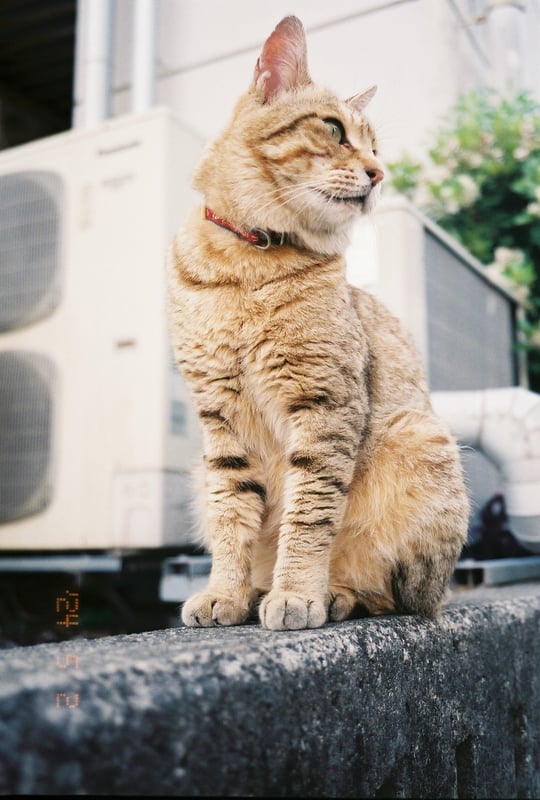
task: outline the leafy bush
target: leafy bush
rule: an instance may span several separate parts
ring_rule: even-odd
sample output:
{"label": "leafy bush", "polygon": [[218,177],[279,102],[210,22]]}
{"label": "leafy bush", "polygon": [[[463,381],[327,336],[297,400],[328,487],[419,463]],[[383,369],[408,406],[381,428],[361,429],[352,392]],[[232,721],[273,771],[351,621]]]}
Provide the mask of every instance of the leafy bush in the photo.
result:
{"label": "leafy bush", "polygon": [[486,266],[487,271],[495,281],[515,292],[527,306],[527,318],[522,325],[521,340],[529,352],[530,387],[540,391],[540,106],[526,93],[502,97],[490,90],[464,95],[440,126],[425,164],[406,155],[398,161],[389,164],[391,185],[403,193],[457,239]]}

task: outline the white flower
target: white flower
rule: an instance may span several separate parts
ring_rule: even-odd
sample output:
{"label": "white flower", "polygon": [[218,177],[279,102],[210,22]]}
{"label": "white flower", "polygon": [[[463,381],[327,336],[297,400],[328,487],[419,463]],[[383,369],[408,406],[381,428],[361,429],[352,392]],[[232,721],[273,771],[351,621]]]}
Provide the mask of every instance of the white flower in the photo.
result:
{"label": "white flower", "polygon": [[499,148],[493,148],[491,151],[491,155],[493,159],[498,160],[502,159],[503,155],[503,151]]}
{"label": "white flower", "polygon": [[530,295],[530,289],[527,285],[520,284],[514,281],[511,281],[512,287],[511,291],[519,302],[523,305],[526,305]]}
{"label": "white flower", "polygon": [[522,146],[515,149],[513,153],[513,157],[517,160],[521,161],[526,159],[530,154],[530,150],[523,146]]}
{"label": "white flower", "polygon": [[508,277],[504,275],[501,266],[495,262],[485,267],[485,273],[491,278],[493,282],[507,289],[511,289],[511,282]]}
{"label": "white flower", "polygon": [[540,186],[539,186],[535,188],[534,193],[535,196],[538,201],[540,202]]}
{"label": "white flower", "polygon": [[456,196],[456,188],[450,184],[447,184],[440,187],[438,191],[438,197],[434,199],[436,203],[437,199],[441,207],[441,213],[452,214],[456,214],[460,209],[460,204]]}
{"label": "white flower", "polygon": [[533,216],[540,217],[540,202],[533,202],[528,204],[526,210],[529,214]]}
{"label": "white flower", "polygon": [[468,175],[462,174],[455,177],[460,187],[460,197],[463,206],[468,206],[474,203],[478,197],[480,192],[478,187],[474,180]]}
{"label": "white flower", "polygon": [[451,172],[448,166],[438,165],[434,165],[426,170],[424,177],[425,181],[430,184],[438,184],[442,183],[451,177]]}
{"label": "white flower", "polygon": [[464,153],[462,156],[462,161],[468,166],[472,168],[476,168],[480,166],[483,161],[483,156],[479,153],[475,152],[473,153]]}
{"label": "white flower", "polygon": [[494,266],[502,270],[511,265],[516,265],[523,264],[525,260],[525,256],[522,250],[503,247],[499,247],[495,249],[495,263],[489,266]]}
{"label": "white flower", "polygon": [[[530,292],[529,287],[516,281],[504,274],[504,267],[499,263],[495,262],[485,267],[485,272],[491,279],[497,285],[513,294],[520,303],[525,305],[528,299]],[[498,248],[498,250],[504,250],[507,248]]]}
{"label": "white flower", "polygon": [[458,202],[453,199],[449,199],[445,204],[445,208],[447,213],[450,214],[456,214],[460,210],[460,206]]}

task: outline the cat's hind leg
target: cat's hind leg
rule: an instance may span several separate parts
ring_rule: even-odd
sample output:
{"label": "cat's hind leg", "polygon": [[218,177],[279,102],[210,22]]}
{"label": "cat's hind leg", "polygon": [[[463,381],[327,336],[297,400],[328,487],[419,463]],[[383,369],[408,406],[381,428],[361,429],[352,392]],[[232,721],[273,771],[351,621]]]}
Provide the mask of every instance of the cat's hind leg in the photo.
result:
{"label": "cat's hind leg", "polygon": [[446,595],[447,586],[467,535],[468,506],[458,448],[443,424],[429,413],[411,411],[398,414],[389,421],[370,457],[368,467],[358,471],[350,489],[349,500],[342,529],[336,538],[331,565],[330,586],[345,586],[334,609],[329,612],[332,619],[342,619],[354,596],[370,615],[393,613],[414,614],[432,618],[438,614]]}

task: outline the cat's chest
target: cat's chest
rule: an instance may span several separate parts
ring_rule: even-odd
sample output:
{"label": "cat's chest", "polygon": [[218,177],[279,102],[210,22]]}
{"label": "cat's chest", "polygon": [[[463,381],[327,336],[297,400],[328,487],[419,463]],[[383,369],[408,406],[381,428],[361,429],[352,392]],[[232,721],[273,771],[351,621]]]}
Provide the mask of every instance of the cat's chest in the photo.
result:
{"label": "cat's chest", "polygon": [[228,362],[243,374],[259,372],[264,366],[289,355],[316,352],[318,347],[328,356],[338,355],[356,347],[358,320],[347,297],[343,293],[312,290],[299,291],[285,282],[279,282],[253,290],[242,290],[235,286],[214,290],[184,293],[177,318],[177,343],[197,357],[214,354],[218,362]]}
{"label": "cat's chest", "polygon": [[345,284],[326,275],[313,275],[311,280],[287,276],[268,281],[257,288],[235,284],[195,288],[184,285],[176,295],[176,307],[174,331],[175,344],[183,353],[185,360],[204,365],[207,373],[237,375],[239,380],[266,380],[265,368],[286,379],[288,363],[304,359],[305,363],[318,359],[340,360],[354,357],[353,350],[358,349],[358,317],[354,310]]}
{"label": "cat's chest", "polygon": [[306,398],[320,397],[326,393],[340,398],[351,395],[351,387],[342,385],[347,382],[360,383],[362,379],[362,334],[345,294],[335,292],[325,293],[315,288],[310,292],[275,291],[280,288],[270,286],[261,291],[241,292],[232,288],[223,290],[185,293],[177,308],[175,342],[179,364],[202,412],[217,410],[245,442],[253,444],[268,440],[266,449],[270,449],[276,436],[280,441],[286,434],[289,409],[302,406]]}
{"label": "cat's chest", "polygon": [[265,328],[272,310],[250,295],[230,289],[217,292],[204,292],[195,297],[191,297],[186,305],[186,312],[178,333],[186,342],[194,344],[210,351],[223,347],[228,349],[230,358],[241,359],[244,352]]}
{"label": "cat's chest", "polygon": [[276,314],[282,304],[280,298],[268,293],[241,291],[235,287],[218,290],[193,293],[187,293],[182,299],[180,313],[178,317],[177,335],[179,342],[211,350],[221,347],[227,347],[231,358],[243,359],[257,341],[266,338],[271,330],[274,336],[287,336],[287,320],[283,319],[281,325],[276,325]]}

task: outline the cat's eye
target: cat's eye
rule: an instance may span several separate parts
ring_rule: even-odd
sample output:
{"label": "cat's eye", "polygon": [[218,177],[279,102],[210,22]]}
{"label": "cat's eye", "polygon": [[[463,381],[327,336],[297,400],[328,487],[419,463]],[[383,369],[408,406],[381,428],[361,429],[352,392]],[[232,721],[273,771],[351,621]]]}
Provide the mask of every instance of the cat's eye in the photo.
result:
{"label": "cat's eye", "polygon": [[340,144],[345,142],[345,134],[343,126],[340,121],[333,118],[328,118],[323,120],[324,123],[333,138]]}

